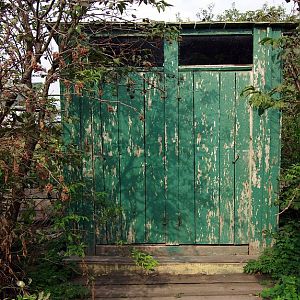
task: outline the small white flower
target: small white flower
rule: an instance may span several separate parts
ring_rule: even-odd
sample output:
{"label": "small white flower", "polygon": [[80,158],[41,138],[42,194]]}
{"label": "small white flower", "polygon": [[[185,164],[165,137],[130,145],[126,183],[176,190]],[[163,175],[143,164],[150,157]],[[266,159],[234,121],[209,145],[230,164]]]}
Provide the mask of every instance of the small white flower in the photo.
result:
{"label": "small white flower", "polygon": [[17,281],[17,286],[23,289],[25,287],[25,283],[22,281]]}

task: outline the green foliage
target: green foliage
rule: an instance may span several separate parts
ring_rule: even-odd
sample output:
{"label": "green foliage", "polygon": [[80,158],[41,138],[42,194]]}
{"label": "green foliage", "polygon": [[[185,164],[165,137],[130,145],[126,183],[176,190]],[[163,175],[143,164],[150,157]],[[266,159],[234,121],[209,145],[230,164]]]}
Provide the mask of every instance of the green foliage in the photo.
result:
{"label": "green foliage", "polygon": [[[16,282],[19,290],[19,292],[15,299],[6,298],[3,300],[49,300],[50,298],[50,293],[46,293],[43,291],[38,293],[32,294],[31,294],[26,291],[27,287],[24,281],[20,280]],[[30,279],[28,282],[28,286],[31,284],[32,280]]]}
{"label": "green foliage", "polygon": [[287,14],[286,9],[282,6],[270,6],[267,4],[263,4],[262,8],[256,10],[252,10],[244,12],[241,12],[237,10],[233,2],[231,9],[225,10],[222,14],[217,16],[217,19],[221,21],[240,22],[248,21],[249,22],[271,22],[290,21],[294,21],[296,18],[296,16]]}
{"label": "green foliage", "polygon": [[300,211],[300,163],[292,165],[283,173],[283,174],[281,178],[282,190],[282,191],[279,204],[282,211],[286,210],[289,208],[299,211]]}
{"label": "green foliage", "polygon": [[280,228],[277,232],[272,235],[275,240],[275,245],[271,248],[267,248],[259,258],[259,259],[255,261],[251,261],[246,265],[245,270],[248,273],[260,273],[269,274],[276,279],[283,275],[291,275],[300,276],[300,222],[292,222]]}
{"label": "green foliage", "polygon": [[300,300],[300,277],[290,276],[282,276],[275,286],[271,288],[264,289],[261,294],[262,297],[265,298],[279,300]]}
{"label": "green foliage", "polygon": [[62,232],[61,239],[65,241],[67,248],[65,252],[65,256],[71,256],[75,255],[81,257],[85,257],[85,250],[86,246],[83,241],[84,237],[83,231],[80,230],[80,225],[81,227],[82,222],[90,220],[87,217],[78,215],[73,213],[71,213],[55,219],[53,226],[53,230],[57,232]]}
{"label": "green foliage", "polygon": [[278,87],[272,90],[267,92],[263,92],[258,90],[253,86],[248,86],[243,90],[241,95],[244,96],[248,96],[250,97],[249,101],[250,105],[259,109],[263,111],[269,108],[274,107],[272,108],[282,109],[286,106],[284,102],[277,99],[278,91]]}
{"label": "green foliage", "polygon": [[[49,300],[50,298],[50,293],[44,293],[43,291],[36,294],[29,295],[28,293],[27,293],[23,295],[17,295],[17,297],[10,300]],[[9,300],[11,299],[7,298],[3,300]]]}
{"label": "green foliage", "polygon": [[[45,292],[39,292],[41,293],[31,295],[27,294],[25,295],[18,295],[16,299],[17,300],[49,300],[50,298],[50,293],[46,294],[43,293]],[[13,300],[15,300],[14,298]]]}
{"label": "green foliage", "polygon": [[[135,26],[139,26],[146,40],[148,32],[151,37],[160,31],[150,23],[139,24],[125,21],[125,11],[134,5],[149,4],[160,11],[169,5],[163,0],[154,0],[78,1],[52,1],[44,0],[38,1],[38,5],[33,5],[31,1],[21,1],[14,3],[0,0],[0,63],[1,67],[0,88],[0,200],[1,207],[0,226],[0,251],[1,255],[0,266],[1,271],[0,284],[10,288],[14,286],[15,278],[22,278],[26,272],[19,267],[26,257],[33,255],[33,247],[52,240],[62,239],[66,246],[63,252],[68,255],[84,255],[83,235],[91,221],[86,217],[76,215],[77,203],[71,202],[79,198],[76,194],[78,190],[86,192],[87,188],[78,183],[77,172],[82,164],[81,155],[84,141],[76,142],[69,140],[67,146],[62,143],[62,128],[59,122],[61,118],[65,118],[65,125],[78,123],[78,119],[69,116],[66,107],[74,94],[80,95],[90,89],[91,84],[98,83],[104,78],[109,81],[117,78],[118,72],[112,71],[113,68],[125,65],[122,60],[123,54],[116,51],[104,51],[114,47],[110,33],[119,28],[115,23],[107,20],[122,21],[131,33]],[[65,86],[65,106],[61,112],[58,108],[57,99],[49,97],[49,88],[59,79]],[[47,206],[42,212],[43,216],[38,216],[36,212],[37,201],[33,197],[28,199],[27,192],[36,189],[38,195],[43,194]],[[53,38],[59,40],[59,51],[52,49],[51,42]],[[97,44],[99,37],[105,35],[108,39]],[[92,61],[92,50],[96,49],[97,58]],[[72,171],[65,180],[66,166]],[[44,79],[36,84],[36,79],[41,77]],[[42,60],[48,60],[46,69]],[[64,132],[68,131],[67,125]]]}
{"label": "green foliage", "polygon": [[46,243],[42,249],[39,249],[39,255],[35,258],[33,258],[26,264],[27,276],[32,282],[28,289],[33,293],[37,293],[37,291],[43,291],[51,294],[51,300],[83,299],[85,299],[88,294],[88,290],[81,285],[71,282],[75,277],[80,275],[80,272],[75,265],[67,264],[63,261],[67,252],[65,244],[63,241],[53,241]]}
{"label": "green foliage", "polygon": [[211,3],[205,8],[200,9],[196,15],[198,19],[209,22],[212,21],[240,22],[272,22],[289,21],[293,21],[297,20],[297,16],[295,15],[288,14],[283,6],[269,6],[268,4],[264,4],[261,8],[255,10],[251,10],[244,12],[240,12],[236,7],[233,1],[231,8],[226,10],[222,14],[215,15],[214,10],[215,4]]}
{"label": "green foliage", "polygon": [[[96,233],[98,236],[104,232],[100,231],[108,224],[112,227],[118,228],[117,225],[119,224],[123,211],[121,205],[117,203],[115,203],[109,200],[108,197],[107,193],[103,192],[98,192],[100,193],[96,193],[95,206],[95,221]],[[118,232],[114,233],[118,236]]]}
{"label": "green foliage", "polygon": [[288,112],[284,113],[282,120],[283,124],[282,129],[282,149],[281,166],[285,173],[289,168],[289,167],[300,162],[300,150],[299,152],[300,146],[300,114],[295,114],[295,112],[289,109]]}
{"label": "green foliage", "polygon": [[153,258],[150,254],[143,252],[135,248],[133,248],[131,254],[132,257],[135,262],[136,265],[148,271],[154,271],[155,267],[159,266],[158,265],[158,261]]}
{"label": "green foliage", "polygon": [[273,247],[265,249],[262,255],[256,261],[251,261],[245,266],[244,271],[247,273],[259,273],[271,275],[274,280],[276,280],[276,285],[272,288],[267,289],[263,291],[262,296],[273,299],[298,299],[300,290],[300,222],[294,221],[283,226],[277,233],[273,234],[273,238],[275,239],[275,243]]}

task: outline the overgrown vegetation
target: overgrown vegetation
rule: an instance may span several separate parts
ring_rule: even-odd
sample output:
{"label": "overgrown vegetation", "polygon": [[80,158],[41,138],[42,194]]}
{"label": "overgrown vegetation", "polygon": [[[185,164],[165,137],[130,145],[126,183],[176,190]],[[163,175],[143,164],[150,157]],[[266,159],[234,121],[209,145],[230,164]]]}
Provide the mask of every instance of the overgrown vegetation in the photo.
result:
{"label": "overgrown vegetation", "polygon": [[50,299],[60,300],[75,299],[86,299],[89,295],[89,290],[85,287],[83,285],[74,283],[73,281],[81,272],[76,265],[68,264],[64,263],[63,260],[65,258],[66,244],[63,240],[52,240],[45,243],[38,244],[38,249],[33,249],[27,259],[23,261],[22,268],[27,271],[22,280],[17,282],[16,287],[16,292],[19,292],[20,299],[39,299],[43,300]]}
{"label": "overgrown vegetation", "polygon": [[[51,85],[59,80],[65,85],[64,97],[68,102],[74,94],[79,95],[89,90],[90,85],[104,79],[115,80],[116,74],[113,67],[126,66],[126,57],[136,57],[133,67],[140,64],[145,65],[148,61],[140,61],[137,47],[123,47],[122,51],[114,51],[111,36],[103,40],[95,38],[102,34],[112,31],[114,24],[106,21],[124,22],[124,27],[133,22],[136,17],[126,15],[126,10],[134,5],[149,4],[162,11],[168,4],[162,0],[73,1],[39,0],[35,1],[19,0],[0,0],[0,209],[1,213],[0,220],[0,297],[18,297],[18,299],[47,299],[49,290],[51,299],[72,299],[83,294],[67,284],[71,277],[71,271],[64,268],[61,258],[70,254],[85,255],[85,238],[88,234],[87,224],[94,221],[92,214],[78,215],[76,197],[79,193],[85,193],[94,198],[97,197],[84,184],[79,176],[64,177],[68,173],[64,166],[71,166],[74,171],[82,165],[81,150],[82,145],[63,144],[60,123],[61,113],[56,99],[50,96]],[[161,27],[150,24],[140,25],[135,28],[144,32],[144,41],[163,34]],[[95,100],[106,102],[109,109],[109,99],[103,99],[100,90]],[[43,202],[30,194],[33,190],[39,195],[43,194]],[[66,118],[65,123],[75,123],[79,120]],[[59,241],[61,246],[53,248],[52,241]],[[59,39],[60,47],[58,51],[53,39]],[[93,27],[94,22],[99,22],[105,26]],[[84,25],[83,21],[93,21]],[[88,60],[93,57],[98,59]],[[42,204],[42,209],[37,209]]]}
{"label": "overgrown vegetation", "polygon": [[300,225],[299,220],[296,220],[284,225],[275,233],[273,235],[275,242],[274,246],[265,250],[258,260],[249,262],[245,268],[245,272],[250,273],[254,273],[269,274],[273,279],[275,283],[275,286],[264,290],[261,295],[266,298],[285,300],[293,299],[297,300],[300,299]]}
{"label": "overgrown vegetation", "polygon": [[35,293],[42,291],[51,295],[51,299],[63,300],[66,299],[86,299],[89,293],[89,290],[81,285],[73,283],[72,280],[82,273],[76,266],[69,263],[67,264],[63,262],[65,255],[65,243],[55,241],[51,241],[38,250],[38,256],[34,257],[31,256],[27,262],[27,266],[23,267],[27,271],[26,278],[30,279],[31,283],[29,289]]}

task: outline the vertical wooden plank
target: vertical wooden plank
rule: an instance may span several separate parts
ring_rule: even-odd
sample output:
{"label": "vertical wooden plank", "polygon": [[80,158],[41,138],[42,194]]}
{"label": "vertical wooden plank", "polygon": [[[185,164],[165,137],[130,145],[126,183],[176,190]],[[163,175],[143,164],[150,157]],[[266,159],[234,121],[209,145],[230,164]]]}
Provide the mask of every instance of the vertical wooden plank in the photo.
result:
{"label": "vertical wooden plank", "polygon": [[195,118],[194,122],[195,130],[195,180],[196,178],[195,191],[196,219],[196,243],[201,244],[212,244],[219,243],[219,163],[218,159],[219,155],[218,151],[219,145],[219,72],[194,72],[194,114]]}
{"label": "vertical wooden plank", "polygon": [[[270,231],[277,229],[278,223],[278,206],[276,206],[274,202],[277,200],[279,191],[280,156],[281,144],[280,145],[281,135],[281,114],[278,109],[270,108],[268,112],[269,114],[270,141],[270,145],[269,149],[270,153],[269,158],[269,174],[268,183],[267,187],[265,191],[265,196],[267,199],[267,203],[269,207],[267,214],[268,223],[266,229]],[[274,88],[279,85],[282,81],[282,69],[280,56],[278,56],[279,52],[279,49],[270,49],[269,55],[271,79],[270,88]],[[281,30],[274,28],[272,32],[272,37],[276,39],[281,37]],[[272,241],[270,237],[268,237],[266,242],[269,246]]]}
{"label": "vertical wooden plank", "polygon": [[[249,227],[251,220],[253,199],[252,198],[251,180],[252,164],[252,160],[250,160],[250,143],[252,143],[252,136],[253,112],[248,100],[245,96],[241,96],[242,91],[248,86],[252,85],[251,72],[236,72],[236,119],[235,154],[236,158],[235,167],[235,244],[247,244],[250,242],[249,235]],[[253,143],[251,149],[253,152]]]}
{"label": "vertical wooden plank", "polygon": [[166,219],[167,223],[166,234],[166,242],[169,244],[178,244],[178,232],[180,221],[180,213],[178,205],[178,192],[179,188],[178,181],[178,108],[178,45],[177,41],[169,41],[165,40],[164,47],[165,62],[164,64],[166,101],[165,104],[165,139],[166,155],[165,162],[166,174],[165,178],[166,198]]}
{"label": "vertical wooden plank", "polygon": [[[261,246],[264,247],[266,246],[266,238],[265,234],[268,229],[269,225],[269,221],[270,211],[272,204],[268,196],[269,194],[270,170],[270,142],[271,138],[270,125],[270,109],[264,111],[262,115],[261,115],[263,123],[262,134],[263,149],[262,162],[262,167],[263,171],[261,191],[262,195],[261,197],[262,207],[261,206],[262,241]],[[264,46],[265,54],[265,82],[264,91],[270,91],[272,87],[272,63],[271,59],[272,47],[269,45]],[[266,31],[267,37],[272,37],[272,28],[267,26]]]}
{"label": "vertical wooden plank", "polygon": [[[62,83],[61,84],[61,107],[62,113],[63,135],[64,146],[66,147],[66,151],[70,146],[74,148],[79,153],[81,153],[81,98],[74,94],[73,88]],[[64,167],[64,179],[67,184],[82,183],[82,165],[69,164]],[[70,208],[70,212],[71,211],[79,214],[82,200],[82,188],[80,185],[72,196]]]}
{"label": "vertical wooden plank", "polygon": [[[250,116],[250,152],[251,168],[250,172],[253,203],[252,204],[251,227],[250,236],[251,234],[251,242],[249,248],[252,253],[259,251],[259,250],[262,245],[263,235],[262,231],[265,220],[262,220],[264,205],[262,201],[262,197],[264,172],[264,152],[265,138],[266,112],[256,108],[252,108]],[[266,82],[266,47],[260,44],[260,41],[267,36],[267,30],[264,28],[254,28],[254,35],[253,52],[254,58],[253,62],[254,66],[253,71],[253,85],[260,90],[264,90]]]}
{"label": "vertical wooden plank", "polygon": [[220,239],[219,244],[230,244],[234,243],[235,202],[234,201],[234,166],[236,157],[235,156],[235,119],[236,115],[235,106],[235,72],[222,72],[220,75],[220,132],[219,145],[220,183]]}
{"label": "vertical wooden plank", "polygon": [[194,136],[193,115],[194,111],[193,94],[193,72],[183,72],[179,74],[179,108],[178,112],[179,116],[178,120],[179,146],[179,177],[178,181],[179,189],[179,223],[178,240],[182,243],[192,244],[195,243],[195,220],[194,177],[195,173],[194,168]]}
{"label": "vertical wooden plank", "polygon": [[123,238],[128,243],[143,243],[145,240],[145,168],[144,145],[144,82],[141,74],[134,74],[126,76],[128,78],[122,78],[118,91],[119,109],[119,141],[121,154],[120,163],[121,192],[123,215]]}
{"label": "vertical wooden plank", "polygon": [[178,136],[178,45],[177,41],[169,41],[165,40],[164,47],[164,52],[165,60],[164,65],[166,98],[165,107],[165,147],[166,157],[165,162],[166,174],[165,179],[166,197],[167,241],[168,244],[178,244],[178,232],[180,221],[180,214],[178,206],[178,193],[179,189],[178,178],[178,145],[179,141]]}
{"label": "vertical wooden plank", "polygon": [[145,149],[146,171],[146,243],[164,243],[165,241],[166,228],[165,201],[165,168],[164,164],[165,158],[165,151],[164,142],[165,138],[164,127],[164,119],[165,107],[164,79],[162,73],[151,73],[145,73]]}
{"label": "vertical wooden plank", "polygon": [[91,102],[92,116],[93,144],[93,164],[94,182],[95,204],[94,212],[95,224],[95,239],[98,244],[100,235],[105,235],[105,230],[103,225],[103,216],[100,214],[98,215],[100,207],[103,202],[103,194],[105,190],[104,183],[103,156],[102,133],[101,103],[103,92],[102,87],[95,84],[93,87],[94,91],[92,96],[94,100]]}
{"label": "vertical wooden plank", "polygon": [[90,97],[90,93],[86,91],[82,96],[82,103],[81,120],[82,126],[81,128],[83,156],[82,157],[82,167],[83,189],[82,210],[82,214],[88,218],[88,221],[84,222],[84,228],[86,232],[88,245],[88,254],[93,255],[95,251],[95,243],[94,220],[94,182],[93,161],[94,151],[93,147],[92,106],[91,102],[93,101]]}
{"label": "vertical wooden plank", "polygon": [[[102,131],[103,163],[104,185],[104,190],[107,194],[104,205],[106,209],[102,214],[107,215],[107,210],[116,208],[121,206],[119,170],[119,132],[118,109],[119,106],[117,100],[117,84],[114,82],[105,82],[102,87],[103,94],[102,97],[101,109]],[[121,239],[121,220],[120,216],[112,218],[110,217],[106,220],[105,229],[103,233],[100,232],[99,243],[108,244],[115,243]]]}

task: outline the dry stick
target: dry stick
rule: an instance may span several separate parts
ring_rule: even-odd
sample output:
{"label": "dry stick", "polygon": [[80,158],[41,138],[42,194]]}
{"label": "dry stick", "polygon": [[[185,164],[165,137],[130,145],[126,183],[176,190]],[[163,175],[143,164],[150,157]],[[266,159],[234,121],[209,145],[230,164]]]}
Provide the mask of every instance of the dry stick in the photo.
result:
{"label": "dry stick", "polygon": [[[294,200],[296,195],[294,193],[294,195],[290,200],[288,204],[282,211],[277,214],[278,215],[280,215],[290,208],[290,207],[292,204]],[[299,187],[300,189],[300,184]]]}
{"label": "dry stick", "polygon": [[119,104],[132,109],[136,112],[138,111],[137,108],[136,108],[133,106],[127,104],[119,100],[111,100],[99,99],[99,102],[104,103],[108,105],[110,103],[114,103]]}

